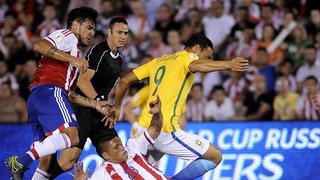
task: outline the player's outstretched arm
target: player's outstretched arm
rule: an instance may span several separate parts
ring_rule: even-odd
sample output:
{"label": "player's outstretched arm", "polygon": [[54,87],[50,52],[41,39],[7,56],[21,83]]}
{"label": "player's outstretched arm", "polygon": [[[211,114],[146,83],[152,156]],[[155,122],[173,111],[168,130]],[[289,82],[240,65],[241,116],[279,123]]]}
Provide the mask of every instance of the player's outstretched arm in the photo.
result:
{"label": "player's outstretched arm", "polygon": [[109,114],[101,120],[104,121],[105,121],[105,125],[109,124],[109,128],[112,128],[114,124],[115,124],[119,117],[119,114],[122,101],[124,97],[124,95],[130,85],[135,82],[138,82],[138,78],[136,76],[133,72],[134,71],[130,71],[121,78],[120,78],[118,83],[116,87],[115,97],[115,101],[114,105],[111,109]]}
{"label": "player's outstretched arm", "polygon": [[149,103],[150,109],[149,113],[153,114],[152,119],[150,123],[150,125],[148,129],[147,130],[150,136],[154,139],[156,139],[159,135],[161,131],[163,124],[163,116],[161,110],[161,102],[159,97],[158,95],[156,100]]}
{"label": "player's outstretched arm", "polygon": [[217,61],[209,59],[206,59],[196,60],[190,63],[188,67],[191,72],[205,72],[203,73],[209,72],[225,70],[227,70],[229,69],[233,71],[246,71],[249,65],[249,60],[248,60],[238,57],[235,58],[229,61]]}
{"label": "player's outstretched arm", "polygon": [[34,46],[34,51],[35,51],[43,55],[60,61],[67,62],[72,64],[76,67],[85,72],[89,66],[87,61],[85,59],[72,56],[69,54],[60,50],[59,50],[48,41],[44,39],[36,42]]}
{"label": "player's outstretched arm", "polygon": [[70,91],[69,95],[68,93],[68,98],[70,102],[77,104],[81,106],[83,106],[95,109],[101,113],[102,114],[106,115],[109,111],[109,103],[108,105],[107,101],[99,101],[91,99],[88,98],[80,95],[72,91]]}

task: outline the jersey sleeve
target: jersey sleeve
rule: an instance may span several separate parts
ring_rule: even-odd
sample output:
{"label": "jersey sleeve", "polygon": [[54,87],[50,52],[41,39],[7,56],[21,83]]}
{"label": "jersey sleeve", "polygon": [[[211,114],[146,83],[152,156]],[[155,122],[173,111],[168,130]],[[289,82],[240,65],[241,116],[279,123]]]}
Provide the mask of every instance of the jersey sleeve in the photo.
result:
{"label": "jersey sleeve", "polygon": [[76,47],[77,47],[78,41],[74,34],[73,35],[72,31],[65,29],[61,30],[57,30],[53,32],[49,35],[43,38],[48,41],[58,49],[67,52],[69,52]]}
{"label": "jersey sleeve", "polygon": [[185,55],[183,55],[182,59],[181,57],[182,64],[184,68],[186,71],[190,72],[189,68],[189,64],[194,61],[199,59],[199,58],[196,54],[192,53],[188,53]]}
{"label": "jersey sleeve", "polygon": [[142,106],[145,101],[147,100],[149,91],[149,86],[146,86],[144,87],[135,94],[131,100],[131,103],[135,106],[133,107],[138,107]]}
{"label": "jersey sleeve", "polygon": [[139,80],[145,79],[145,78],[149,76],[149,70],[151,66],[151,65],[153,62],[153,60],[149,62],[138,67],[133,70],[133,72],[136,76],[138,79]]}
{"label": "jersey sleeve", "polygon": [[89,65],[89,69],[91,69],[97,71],[99,64],[101,61],[105,52],[102,48],[100,48],[99,44],[97,44],[93,46],[87,53],[85,59],[88,61]]}
{"label": "jersey sleeve", "polygon": [[134,138],[130,138],[127,142],[127,147],[131,152],[140,153],[144,155],[146,155],[148,148],[153,145],[155,141],[149,134],[147,130],[144,133],[139,136]]}

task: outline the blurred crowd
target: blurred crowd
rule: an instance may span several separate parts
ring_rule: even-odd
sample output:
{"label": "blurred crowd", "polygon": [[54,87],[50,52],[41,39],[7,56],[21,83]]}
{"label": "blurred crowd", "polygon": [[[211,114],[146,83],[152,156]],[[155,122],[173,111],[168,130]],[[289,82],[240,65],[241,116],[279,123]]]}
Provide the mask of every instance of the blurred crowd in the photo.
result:
{"label": "blurred crowd", "polygon": [[[320,75],[320,2],[316,0],[161,0],[54,0],[0,0],[0,122],[27,122],[26,100],[29,94],[28,87],[37,69],[40,56],[33,53],[33,43],[56,30],[65,27],[66,15],[70,9],[81,6],[89,6],[95,8],[99,13],[95,37],[95,43],[106,39],[106,27],[113,16],[121,16],[126,18],[129,25],[130,33],[127,45],[121,52],[125,60],[124,73],[146,61],[164,54],[180,51],[184,48],[184,42],[193,35],[204,32],[213,42],[215,50],[213,57],[218,60],[229,60],[236,56],[248,58],[251,62],[248,71],[244,73],[230,72],[216,72],[205,74],[196,74],[196,78],[186,105],[186,113],[188,121],[240,121],[263,120],[320,120],[320,112],[310,102],[310,95],[319,93]],[[144,85],[140,83],[132,86],[125,99],[124,104],[129,102],[131,97]],[[83,55],[89,49],[82,49]],[[125,113],[121,119],[127,119]]]}

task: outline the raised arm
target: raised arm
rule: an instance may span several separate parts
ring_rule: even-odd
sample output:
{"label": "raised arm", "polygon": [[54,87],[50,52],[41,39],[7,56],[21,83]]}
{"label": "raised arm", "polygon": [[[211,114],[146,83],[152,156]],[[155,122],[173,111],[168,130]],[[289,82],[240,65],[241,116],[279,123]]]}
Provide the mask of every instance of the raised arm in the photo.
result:
{"label": "raised arm", "polygon": [[82,71],[86,71],[88,67],[88,62],[84,59],[75,57],[61,50],[59,50],[52,44],[48,41],[44,39],[36,42],[34,46],[34,51],[35,51],[43,55],[60,61],[67,62],[72,64],[76,67],[81,69]]}
{"label": "raised arm", "polygon": [[225,70],[240,71],[246,71],[249,65],[249,60],[244,59],[239,57],[237,57],[233,59],[228,61],[217,61],[209,59],[206,59],[196,60],[190,63],[188,67],[191,72],[202,72],[206,73],[209,72]]}
{"label": "raised arm", "polygon": [[68,96],[69,101],[78,105],[87,107],[95,109],[101,113],[105,115],[106,115],[109,109],[109,106],[107,102],[105,101],[98,101],[84,97],[72,91],[71,90]]}
{"label": "raised arm", "polygon": [[149,113],[153,114],[152,119],[150,123],[150,125],[148,129],[147,130],[150,136],[154,139],[156,139],[159,135],[161,131],[163,123],[163,116],[161,110],[161,102],[158,95],[156,100],[149,103],[150,109]]}
{"label": "raised arm", "polygon": [[113,107],[111,108],[110,113],[110,114],[103,118],[103,122],[104,120],[106,126],[109,122],[109,128],[112,128],[118,119],[119,118],[119,114],[122,101],[124,97],[124,95],[130,85],[135,82],[138,82],[138,78],[136,76],[133,72],[134,71],[131,71],[121,78],[120,79],[116,87],[115,98],[115,103]]}

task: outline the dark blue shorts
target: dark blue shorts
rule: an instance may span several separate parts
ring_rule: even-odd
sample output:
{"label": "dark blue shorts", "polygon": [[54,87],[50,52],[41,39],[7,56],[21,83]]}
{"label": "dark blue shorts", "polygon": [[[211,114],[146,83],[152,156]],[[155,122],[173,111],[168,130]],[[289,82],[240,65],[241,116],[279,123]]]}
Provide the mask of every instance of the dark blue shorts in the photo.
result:
{"label": "dark blue shorts", "polygon": [[43,85],[41,86],[33,87],[30,95],[27,102],[27,106],[29,117],[29,121],[32,123],[34,135],[34,141],[41,141],[47,136],[58,133],[63,132],[64,129],[70,127],[79,127],[77,121],[76,117],[67,99],[67,95],[65,90],[61,88],[54,85]]}

